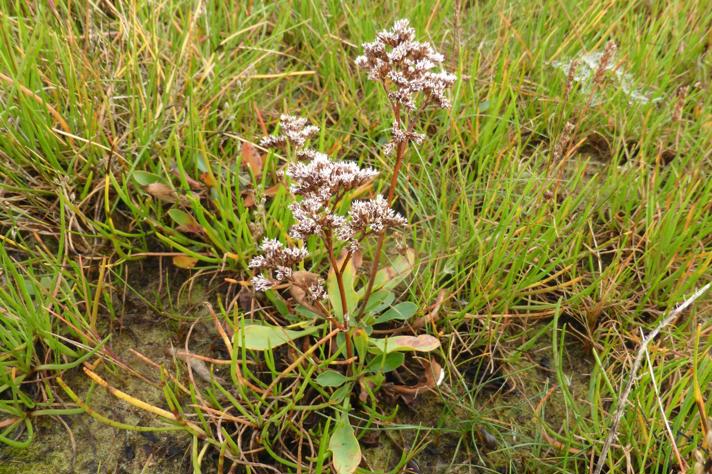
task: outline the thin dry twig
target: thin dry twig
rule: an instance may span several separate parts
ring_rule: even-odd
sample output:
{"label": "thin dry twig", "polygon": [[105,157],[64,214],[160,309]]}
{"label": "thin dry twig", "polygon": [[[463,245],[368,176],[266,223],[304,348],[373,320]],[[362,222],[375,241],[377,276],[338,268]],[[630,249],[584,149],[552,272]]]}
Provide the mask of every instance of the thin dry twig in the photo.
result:
{"label": "thin dry twig", "polygon": [[641,364],[649,343],[667,326],[674,321],[685,310],[691,305],[709,289],[712,283],[708,283],[681,304],[674,309],[661,321],[659,325],[648,334],[642,341],[633,365],[629,379],[620,399],[608,436],[603,446],[600,454],[593,474],[600,474],[604,466],[607,454],[617,434],[618,427],[625,411],[625,407],[633,385],[635,381],[637,372]]}
{"label": "thin dry twig", "polygon": [[685,474],[687,471],[687,465],[682,458],[678,448],[668,419],[665,413],[665,410],[661,399],[652,364],[649,356],[649,352],[646,347],[644,352],[648,367],[657,403],[660,410],[667,434],[671,444],[674,453],[681,470],[681,474]]}

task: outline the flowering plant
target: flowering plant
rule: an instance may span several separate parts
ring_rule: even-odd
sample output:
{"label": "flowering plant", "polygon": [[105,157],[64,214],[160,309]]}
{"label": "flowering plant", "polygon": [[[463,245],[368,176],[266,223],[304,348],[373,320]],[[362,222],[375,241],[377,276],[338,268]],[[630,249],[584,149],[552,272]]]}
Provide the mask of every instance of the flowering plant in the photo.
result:
{"label": "flowering plant", "polygon": [[[418,42],[407,20],[399,20],[391,30],[379,32],[375,41],[364,45],[364,55],[357,58],[356,64],[367,70],[369,79],[377,81],[386,92],[393,115],[390,141],[383,150],[386,155],[395,154],[387,196],[377,194],[367,199],[353,200],[355,194],[366,192],[379,174],[376,170],[347,161],[335,161],[307,144],[320,130],[303,118],[286,115],[280,117],[280,133],[261,139],[261,147],[286,149],[292,160],[282,172],[289,181],[293,202],[289,205],[294,221],[288,232],[289,244],[266,238],[259,245],[260,254],[248,263],[255,273],[252,279],[253,289],[277,297],[276,290],[287,290],[292,304],[282,325],[245,324],[237,336],[240,345],[249,349],[266,350],[328,328],[327,334],[312,345],[311,349],[328,343],[330,360],[335,364],[341,355],[346,370],[322,369],[315,381],[322,387],[335,390],[330,401],[342,402],[347,409],[355,386],[360,386],[360,401],[375,400],[374,392],[386,384],[386,373],[398,369],[405,361],[404,352],[428,352],[439,348],[439,340],[430,334],[407,335],[406,322],[420,309],[412,302],[395,302],[394,288],[408,275],[414,264],[414,252],[407,250],[384,268],[381,263],[386,238],[407,225],[407,220],[393,209],[398,178],[410,143],[421,144],[426,136],[415,131],[419,114],[431,106],[447,108],[450,104],[445,92],[454,82],[455,76],[438,68],[444,58],[428,43]],[[432,361],[426,368],[425,383],[395,391],[416,396],[421,389],[431,388],[443,381],[440,365]],[[332,447],[337,472],[353,472],[359,462]],[[342,415],[331,440],[340,445],[333,436],[345,436],[346,445],[355,440],[347,415]],[[373,249],[367,243],[372,239],[376,240],[368,271],[360,274],[364,254]],[[311,258],[315,268],[303,270],[304,262]],[[287,324],[296,320],[300,330],[287,329]],[[295,312],[309,317],[305,319],[294,318]],[[327,261],[328,269],[318,264]]]}

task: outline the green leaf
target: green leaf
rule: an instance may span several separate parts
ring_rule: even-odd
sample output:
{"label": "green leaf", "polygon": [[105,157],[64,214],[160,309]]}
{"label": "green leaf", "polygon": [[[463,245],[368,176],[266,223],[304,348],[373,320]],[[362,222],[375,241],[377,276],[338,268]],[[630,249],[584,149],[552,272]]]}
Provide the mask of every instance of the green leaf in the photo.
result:
{"label": "green leaf", "polygon": [[386,373],[395,370],[403,364],[405,360],[405,355],[401,352],[393,352],[385,354],[379,354],[369,362],[366,370],[370,372],[375,372]]}
{"label": "green leaf", "polygon": [[168,215],[170,216],[173,221],[179,225],[184,226],[195,225],[196,221],[191,215],[186,212],[179,209],[173,208],[168,211]]}
{"label": "green leaf", "polygon": [[[349,260],[344,269],[342,276],[346,298],[347,310],[350,315],[354,313],[360,299],[360,295],[355,290],[356,271],[351,260]],[[335,272],[333,268],[329,272],[327,280],[327,288],[329,299],[331,303],[334,314],[339,321],[343,321],[343,311],[341,297]],[[337,264],[342,265],[341,259]]]}
{"label": "green leaf", "polygon": [[378,324],[393,320],[400,320],[404,321],[407,320],[415,314],[418,308],[417,304],[410,302],[402,302],[392,307],[375,320],[375,324]]}
{"label": "green leaf", "polygon": [[378,271],[374,280],[374,290],[381,289],[393,289],[411,273],[414,267],[415,259],[415,251],[409,248],[405,250],[405,254],[397,256],[392,260],[391,265]]}
{"label": "green leaf", "polygon": [[311,310],[301,305],[297,305],[294,310],[296,315],[300,316],[302,321],[306,319],[317,319],[323,317]]}
{"label": "green leaf", "polygon": [[273,290],[267,290],[264,294],[282,316],[289,318],[291,315],[290,309],[282,297],[277,291]]}
{"label": "green leaf", "polygon": [[430,335],[423,334],[418,336],[395,336],[382,339],[371,338],[370,341],[372,346],[382,353],[387,353],[399,351],[406,351],[429,352],[434,350],[441,346],[438,339]]}
{"label": "green leaf", "polygon": [[273,349],[290,341],[306,335],[314,333],[319,328],[313,327],[299,331],[289,330],[280,327],[274,326],[255,324],[247,324],[235,332],[235,339],[237,347],[245,347],[245,349],[262,351],[266,350]]}
{"label": "green leaf", "polygon": [[350,382],[335,390],[329,401],[333,403],[338,404],[344,401],[351,393],[354,385]]}
{"label": "green leaf", "polygon": [[353,344],[356,350],[356,354],[357,354],[360,360],[365,360],[365,358],[368,354],[368,346],[369,336],[366,331],[362,328],[358,328],[352,331],[352,336]]}
{"label": "green leaf", "polygon": [[341,413],[329,442],[329,448],[332,452],[333,456],[333,464],[337,474],[351,474],[356,471],[361,461],[361,450],[353,429],[349,421],[347,413]]}
{"label": "green leaf", "polygon": [[344,384],[348,379],[346,376],[341,373],[334,370],[326,370],[318,375],[315,381],[320,385],[324,387],[338,387]]}
{"label": "green leaf", "polygon": [[177,230],[188,233],[197,234],[203,234],[206,232],[203,228],[192,215],[182,210],[175,208],[168,210],[168,214],[174,222],[178,224]]}
{"label": "green leaf", "polygon": [[392,291],[386,290],[381,290],[373,293],[369,298],[368,304],[366,305],[365,314],[377,314],[387,308],[392,304],[395,299],[395,295]]}
{"label": "green leaf", "polygon": [[144,171],[134,171],[132,175],[134,179],[138,184],[142,186],[146,186],[153,183],[160,183],[165,184],[165,180],[159,176],[155,174]]}

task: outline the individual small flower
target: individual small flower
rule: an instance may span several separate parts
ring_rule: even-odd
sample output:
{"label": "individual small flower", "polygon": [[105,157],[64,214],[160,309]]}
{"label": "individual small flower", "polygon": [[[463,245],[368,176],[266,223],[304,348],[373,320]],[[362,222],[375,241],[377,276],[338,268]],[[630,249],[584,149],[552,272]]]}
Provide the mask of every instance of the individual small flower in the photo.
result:
{"label": "individual small flower", "polygon": [[[282,243],[275,239],[264,239],[259,247],[263,254],[255,257],[249,262],[249,267],[258,271],[269,270],[276,281],[282,281],[290,279],[293,273],[292,267],[298,264],[308,256],[308,251],[303,247],[286,247]],[[251,280],[256,291],[264,291],[264,289],[268,289],[273,285],[272,281],[258,274]]]}
{"label": "individual small flower", "polygon": [[443,70],[436,70],[443,61],[443,55],[437,52],[430,43],[415,41],[415,32],[406,18],[396,22],[391,30],[378,33],[375,41],[363,44],[364,54],[356,59],[356,64],[367,70],[369,79],[382,82],[388,90],[388,96],[392,101],[412,110],[417,108],[415,98],[417,93],[422,92],[428,100],[441,108],[450,108],[450,102],[444,92],[456,81],[456,76]]}
{"label": "individual small flower", "polygon": [[261,275],[256,275],[251,280],[252,284],[255,291],[262,292],[266,291],[272,288],[273,282]]}
{"label": "individual small flower", "polygon": [[290,115],[284,114],[280,116],[280,127],[281,135],[271,136],[265,137],[260,141],[260,145],[266,148],[283,147],[286,143],[290,143],[297,148],[301,148],[305,146],[306,141],[319,132],[319,127],[312,125],[308,125],[307,119]]}
{"label": "individual small flower", "polygon": [[349,232],[354,233],[371,231],[375,233],[379,233],[389,228],[405,226],[407,223],[406,219],[391,208],[386,200],[380,194],[374,198],[369,200],[353,202],[351,210],[349,212]]}
{"label": "individual small flower", "polygon": [[376,170],[369,168],[360,168],[356,163],[343,161],[339,162],[331,161],[326,154],[314,151],[311,155],[313,159],[307,163],[294,163],[289,165],[285,173],[293,182],[290,188],[292,193],[324,202],[339,194],[356,188],[364,184],[379,174]]}
{"label": "individual small flower", "polygon": [[286,266],[277,266],[274,270],[274,275],[276,280],[279,281],[283,281],[288,279],[292,277],[293,272],[291,268]]}
{"label": "individual small flower", "polygon": [[325,288],[323,279],[320,279],[316,282],[315,282],[308,287],[306,293],[309,300],[313,301],[317,301],[323,299],[327,297],[327,293]]}
{"label": "individual small flower", "polygon": [[417,132],[402,130],[397,121],[394,121],[392,128],[391,139],[384,147],[384,153],[387,155],[391,154],[398,145],[402,143],[412,142],[418,145],[422,143],[425,138],[425,135]]}

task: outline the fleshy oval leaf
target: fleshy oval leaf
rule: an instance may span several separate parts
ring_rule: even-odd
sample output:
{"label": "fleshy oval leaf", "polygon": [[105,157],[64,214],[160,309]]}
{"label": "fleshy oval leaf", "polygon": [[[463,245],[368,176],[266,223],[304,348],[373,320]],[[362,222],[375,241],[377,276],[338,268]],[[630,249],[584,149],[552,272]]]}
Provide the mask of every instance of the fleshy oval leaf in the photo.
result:
{"label": "fleshy oval leaf", "polygon": [[405,360],[405,355],[401,352],[390,352],[392,353],[378,354],[368,363],[366,370],[369,372],[380,373],[386,373],[394,370],[402,366]]}
{"label": "fleshy oval leaf", "polygon": [[372,346],[382,353],[386,353],[404,351],[430,352],[440,347],[440,343],[438,339],[428,334],[424,334],[417,336],[395,336],[382,339],[371,338],[370,341]]}
{"label": "fleshy oval leaf", "polygon": [[329,442],[329,449],[332,451],[334,468],[337,474],[351,474],[356,471],[361,461],[361,450],[353,429],[346,413],[342,413],[337,421]]}
{"label": "fleshy oval leaf", "polygon": [[340,386],[344,384],[348,379],[345,375],[341,373],[334,370],[326,370],[318,375],[315,381],[320,385],[324,387],[328,387],[335,388]]}
{"label": "fleshy oval leaf", "polygon": [[314,327],[297,331],[274,326],[255,324],[247,324],[235,332],[235,339],[237,347],[243,347],[250,350],[262,351],[276,348],[290,341],[314,332],[318,329]]}
{"label": "fleshy oval leaf", "polygon": [[165,184],[166,182],[163,178],[156,174],[144,171],[138,170],[132,173],[133,178],[138,184],[142,186],[146,186],[153,183],[160,183]]}
{"label": "fleshy oval leaf", "polygon": [[[353,260],[349,260],[343,268],[342,278],[344,286],[346,301],[346,307],[349,315],[353,314],[359,303],[360,297],[359,293],[354,289],[356,280],[356,270],[353,264]],[[339,321],[343,321],[343,306],[341,300],[341,295],[339,290],[338,283],[333,267],[329,272],[327,279],[327,290],[329,299],[331,303],[334,314]],[[343,255],[336,264],[343,266]]]}
{"label": "fleshy oval leaf", "polygon": [[394,320],[398,320],[405,321],[411,318],[417,311],[418,307],[415,303],[409,302],[402,302],[393,306],[375,319],[375,325]]}
{"label": "fleshy oval leaf", "polygon": [[379,270],[375,276],[373,289],[393,289],[407,277],[413,270],[415,262],[415,251],[411,248],[407,248],[403,255],[399,255],[392,260],[390,265]]}
{"label": "fleshy oval leaf", "polygon": [[395,299],[395,295],[392,291],[388,290],[380,290],[373,293],[369,298],[368,304],[366,305],[365,314],[379,314],[391,305]]}

